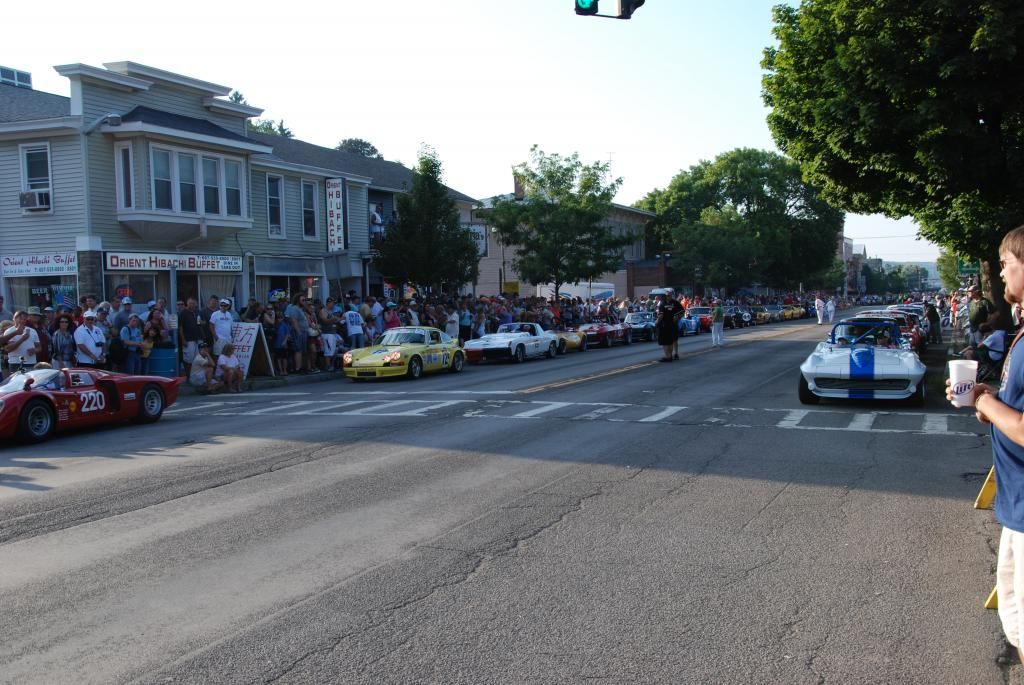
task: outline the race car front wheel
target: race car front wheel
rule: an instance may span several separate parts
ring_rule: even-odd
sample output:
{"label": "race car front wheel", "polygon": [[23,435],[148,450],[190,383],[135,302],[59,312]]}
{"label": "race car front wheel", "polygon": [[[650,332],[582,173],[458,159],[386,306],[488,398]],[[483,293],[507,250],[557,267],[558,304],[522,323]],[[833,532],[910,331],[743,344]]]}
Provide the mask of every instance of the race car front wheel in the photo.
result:
{"label": "race car front wheel", "polygon": [[559,353],[556,345],[553,341],[549,346],[548,350],[546,353],[546,357],[550,359],[555,357]]}
{"label": "race car front wheel", "polygon": [[18,434],[20,439],[25,442],[40,442],[49,438],[55,428],[55,418],[53,410],[49,404],[43,399],[33,399],[26,404],[22,411],[19,419]]}
{"label": "race car front wheel", "polygon": [[457,373],[462,371],[464,367],[464,355],[460,352],[456,352],[453,357],[452,362],[448,370],[453,373]]}
{"label": "race car front wheel", "polygon": [[517,363],[523,363],[526,358],[525,353],[525,349],[521,344],[515,348],[513,360]]}
{"label": "race car front wheel", "polygon": [[805,378],[801,374],[799,378],[798,395],[799,400],[802,404],[806,404],[810,405],[815,404],[819,404],[820,398],[811,391]]}
{"label": "race car front wheel", "polygon": [[407,372],[408,379],[416,380],[422,376],[423,367],[422,360],[418,357],[414,357],[410,360]]}
{"label": "race car front wheel", "polygon": [[153,384],[149,384],[144,387],[140,395],[139,408],[139,413],[135,420],[140,423],[151,423],[157,421],[162,415],[164,409],[165,401],[163,393],[159,387]]}

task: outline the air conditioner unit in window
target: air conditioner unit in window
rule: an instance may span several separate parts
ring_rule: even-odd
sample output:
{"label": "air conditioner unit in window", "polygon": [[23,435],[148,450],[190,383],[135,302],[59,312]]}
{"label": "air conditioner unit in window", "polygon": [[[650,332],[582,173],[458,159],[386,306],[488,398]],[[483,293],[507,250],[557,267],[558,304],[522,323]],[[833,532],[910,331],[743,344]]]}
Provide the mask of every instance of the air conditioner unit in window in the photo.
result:
{"label": "air conditioner unit in window", "polygon": [[20,193],[19,199],[21,208],[26,210],[35,211],[45,211],[51,208],[50,191],[30,191]]}

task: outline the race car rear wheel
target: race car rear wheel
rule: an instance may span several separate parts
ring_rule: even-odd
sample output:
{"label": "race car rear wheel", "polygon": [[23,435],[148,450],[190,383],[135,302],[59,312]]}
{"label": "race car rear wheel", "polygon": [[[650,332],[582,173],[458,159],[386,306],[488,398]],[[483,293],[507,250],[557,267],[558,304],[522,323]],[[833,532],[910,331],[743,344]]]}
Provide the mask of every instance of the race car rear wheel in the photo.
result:
{"label": "race car rear wheel", "polygon": [[555,357],[558,353],[558,349],[555,342],[551,342],[545,356],[550,359]]}
{"label": "race car rear wheel", "polygon": [[422,361],[418,356],[414,356],[410,360],[407,372],[407,377],[413,380],[417,380],[422,377],[423,367]]}
{"label": "race car rear wheel", "polygon": [[587,349],[587,339],[584,335],[581,340],[580,345],[578,349],[579,352],[585,352]]}
{"label": "race car rear wheel", "polygon": [[820,398],[811,391],[805,378],[801,374],[799,378],[798,394],[799,400],[802,404],[809,404],[807,405],[819,404]]}
{"label": "race car rear wheel", "polygon": [[606,333],[604,337],[601,342],[601,346],[605,348],[609,348],[612,346],[611,335]]}
{"label": "race car rear wheel", "polygon": [[28,402],[23,409],[19,418],[18,433],[19,438],[25,442],[40,442],[50,437],[56,426],[54,412],[48,402],[42,399],[33,399]]}
{"label": "race car rear wheel", "polygon": [[135,420],[140,423],[151,423],[157,421],[161,417],[164,410],[165,400],[162,390],[156,384],[148,384],[142,390],[139,396],[139,413]]}
{"label": "race car rear wheel", "polygon": [[525,349],[522,345],[518,345],[515,349],[513,357],[515,363],[522,363],[526,360]]}
{"label": "race car rear wheel", "polygon": [[566,353],[566,343],[564,339],[560,339],[559,346],[558,344],[557,354],[561,355]]}
{"label": "race car rear wheel", "polygon": [[624,343],[627,345],[631,345],[633,342],[633,335],[631,329],[625,333],[624,338]]}
{"label": "race car rear wheel", "polygon": [[457,373],[463,370],[465,361],[464,356],[461,352],[456,352],[453,357],[449,370],[452,373]]}

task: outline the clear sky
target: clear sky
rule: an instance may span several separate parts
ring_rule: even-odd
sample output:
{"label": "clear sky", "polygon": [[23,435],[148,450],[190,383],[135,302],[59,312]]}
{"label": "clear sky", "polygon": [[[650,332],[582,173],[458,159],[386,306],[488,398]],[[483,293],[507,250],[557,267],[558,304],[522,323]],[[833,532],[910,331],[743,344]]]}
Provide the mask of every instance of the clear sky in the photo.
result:
{"label": "clear sky", "polygon": [[[610,161],[612,173],[624,179],[617,201],[627,205],[668,182],[679,170],[737,147],[774,148],[761,99],[761,52],[771,41],[771,6],[779,0],[647,0],[630,21],[576,16],[571,0],[335,0],[331,2],[238,3],[180,0],[170,4],[141,2],[121,7],[57,0],[40,5],[21,3],[6,8],[0,64],[32,72],[35,89],[67,95],[68,83],[51,69],[53,65],[78,62],[99,66],[108,61],[133,61],[236,88],[268,118],[283,119],[297,138],[329,147],[350,136],[371,141],[386,158],[412,165],[422,143],[437,149],[448,185],[476,198],[512,191],[511,166],[527,160],[533,143],[548,153],[579,153],[584,161]],[[913,222],[849,216],[846,233],[875,256],[894,261],[932,260],[938,248],[917,239]],[[615,13],[615,0],[600,0],[602,13]]]}

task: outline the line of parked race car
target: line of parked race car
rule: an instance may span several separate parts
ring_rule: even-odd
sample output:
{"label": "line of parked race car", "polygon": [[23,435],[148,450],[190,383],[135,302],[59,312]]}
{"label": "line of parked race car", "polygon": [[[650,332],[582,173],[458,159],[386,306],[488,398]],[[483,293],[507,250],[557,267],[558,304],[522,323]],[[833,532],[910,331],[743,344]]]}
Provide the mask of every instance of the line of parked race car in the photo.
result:
{"label": "line of parked race car", "polygon": [[[610,320],[590,322],[573,329],[549,331],[534,322],[501,323],[496,332],[468,341],[461,348],[458,342],[438,329],[423,327],[400,327],[386,332],[370,347],[352,350],[344,355],[344,373],[354,381],[401,376],[417,379],[425,373],[446,371],[459,373],[467,362],[471,364],[489,360],[506,360],[520,363],[532,358],[545,357],[551,358],[569,351],[585,351],[590,347],[606,347],[656,339],[655,323],[656,317],[653,312],[629,312],[621,322]],[[755,307],[725,307],[725,327],[735,328],[805,317],[807,312],[801,307],[785,305],[768,305]],[[711,307],[690,307],[678,323],[680,336],[697,335],[711,331],[712,311]]]}
{"label": "line of parked race car", "polygon": [[926,350],[930,331],[923,307],[916,305],[891,305],[887,309],[863,311],[834,325],[825,341],[818,343],[815,349],[800,366],[798,397],[802,404],[818,404],[822,398],[872,400],[904,400],[915,406],[923,405],[925,398],[925,366],[919,357]]}

